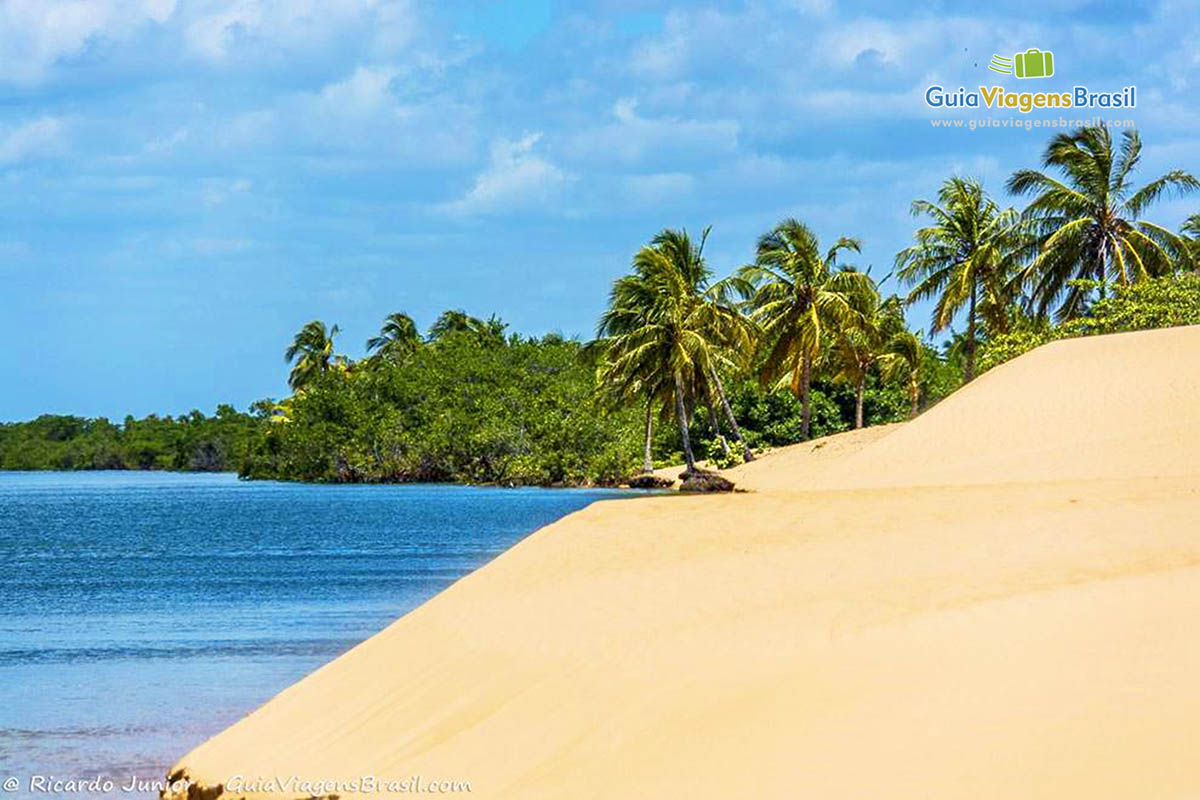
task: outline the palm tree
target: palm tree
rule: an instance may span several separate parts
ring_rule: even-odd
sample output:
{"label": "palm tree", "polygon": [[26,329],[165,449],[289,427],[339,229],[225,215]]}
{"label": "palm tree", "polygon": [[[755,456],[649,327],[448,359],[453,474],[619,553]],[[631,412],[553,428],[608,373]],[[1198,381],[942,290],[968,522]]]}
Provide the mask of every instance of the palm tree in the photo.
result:
{"label": "palm tree", "polygon": [[485,320],[471,316],[461,309],[444,311],[429,329],[428,337],[430,341],[439,341],[452,334],[461,333],[470,333],[478,337],[480,342],[496,344],[504,342],[504,332],[508,326],[498,317],[494,315]]}
{"label": "palm tree", "polygon": [[408,315],[401,312],[395,312],[386,317],[378,335],[369,339],[366,343],[367,352],[374,352],[376,356],[395,362],[400,361],[414,353],[421,342],[421,338],[413,321]]}
{"label": "palm tree", "polygon": [[663,381],[658,368],[659,361],[654,354],[648,352],[635,359],[623,358],[620,348],[630,341],[629,334],[650,323],[654,298],[650,287],[637,275],[627,275],[615,281],[610,294],[610,303],[598,326],[598,338],[585,346],[585,356],[597,360],[597,385],[602,402],[613,408],[629,404],[645,404],[643,465],[642,473],[653,473],[652,447],[654,414],[657,407],[660,416],[667,416],[673,394],[669,382]]}
{"label": "palm tree", "polygon": [[854,312],[849,323],[836,331],[830,354],[834,370],[833,380],[854,385],[856,402],[855,429],[863,428],[863,411],[865,387],[871,371],[884,355],[884,348],[894,335],[905,328],[901,302],[896,296],[883,300],[873,283],[861,287],[850,295]]}
{"label": "palm tree", "polygon": [[688,420],[696,385],[707,385],[723,396],[719,381],[719,369],[734,367],[731,343],[748,329],[734,310],[709,291],[710,272],[702,256],[707,230],[697,246],[685,232],[668,229],[659,233],[633,257],[633,273],[615,281],[608,309],[602,317],[597,330],[604,343],[607,358],[598,376],[621,392],[647,397],[647,429],[649,433],[654,402],[670,394],[681,436],[688,473],[696,471]]}
{"label": "palm tree", "polygon": [[1185,237],[1187,245],[1183,267],[1194,270],[1200,268],[1200,212],[1187,218],[1181,227],[1181,235]]}
{"label": "palm tree", "polygon": [[1176,234],[1139,216],[1158,199],[1173,192],[1184,193],[1200,188],[1197,178],[1182,170],[1172,170],[1135,191],[1131,179],[1141,157],[1141,139],[1135,130],[1123,131],[1119,151],[1115,153],[1108,127],[1094,125],[1073,134],[1060,134],[1051,140],[1043,156],[1043,165],[1060,170],[1063,181],[1036,170],[1020,170],[1012,175],[1006,187],[1015,195],[1035,195],[1023,214],[1035,244],[1024,280],[1031,286],[1032,302],[1038,316],[1044,316],[1052,305],[1058,304],[1056,315],[1060,320],[1078,316],[1085,310],[1090,291],[1086,285],[1072,282],[1079,279],[1098,282],[1102,296],[1109,280],[1123,284],[1171,272],[1174,260],[1184,254],[1183,240]]}
{"label": "palm tree", "polygon": [[751,309],[751,318],[757,322],[769,346],[762,374],[764,382],[787,380],[793,392],[801,401],[801,431],[803,439],[809,439],[811,416],[811,380],[813,368],[827,343],[829,328],[835,329],[851,322],[854,315],[852,296],[871,283],[863,273],[836,269],[837,255],[843,250],[860,252],[858,240],[843,237],[823,255],[817,238],[807,226],[794,219],[786,219],[758,240],[755,263],[741,268],[737,277]]}
{"label": "palm tree", "polygon": [[919,335],[906,328],[895,332],[885,344],[878,362],[883,379],[889,381],[902,379],[907,381],[910,400],[910,419],[915,418],[919,412],[920,392],[920,384],[925,364],[926,348]]}
{"label": "palm tree", "polygon": [[[728,459],[732,452],[726,437],[722,431],[715,405],[714,390],[715,383],[709,382],[701,382],[693,390],[695,397],[703,396],[708,416],[709,425],[722,451],[724,458]],[[749,457],[745,460],[751,460],[752,456],[747,448],[746,453]]]}
{"label": "palm tree", "polygon": [[708,360],[695,376],[694,398],[703,395],[709,408],[710,423],[728,457],[729,448],[720,430],[714,402],[719,405],[732,434],[740,446],[743,462],[754,461],[753,452],[746,441],[728,400],[721,377],[721,368],[736,370],[745,366],[752,354],[758,331],[753,322],[745,316],[732,296],[735,288],[728,280],[710,284],[711,272],[703,258],[703,249],[712,227],[704,229],[698,247],[693,248],[685,231],[664,230],[655,240],[677,264],[689,264],[680,271],[688,278],[686,291],[696,306],[696,312],[708,339],[720,357]]}
{"label": "palm tree", "polygon": [[646,246],[634,258],[634,273],[615,280],[610,297],[610,305],[601,318],[597,332],[606,345],[606,357],[598,373],[601,384],[608,386],[611,393],[619,395],[644,395],[646,399],[646,460],[648,464],[654,401],[666,394],[679,424],[687,472],[695,471],[695,458],[691,445],[683,399],[682,369],[693,362],[684,344],[688,340],[682,333],[687,315],[680,301],[679,281],[672,279],[673,265],[654,246]]}
{"label": "palm tree", "polygon": [[1182,230],[1185,234],[1194,239],[1200,238],[1200,212],[1191,216],[1182,224]]}
{"label": "palm tree", "polygon": [[289,376],[289,386],[294,390],[301,389],[329,371],[331,365],[338,357],[333,356],[333,339],[341,331],[336,324],[327,330],[325,324],[317,319],[305,324],[295,336],[292,343],[285,352],[285,363],[296,362]]}
{"label": "palm tree", "polygon": [[896,268],[901,280],[914,287],[908,297],[908,303],[937,297],[930,329],[935,333],[948,327],[964,306],[967,314],[964,379],[969,382],[974,376],[979,322],[983,321],[991,332],[1006,330],[1017,284],[1012,279],[1017,249],[1016,212],[1011,209],[1002,210],[987,195],[979,181],[969,178],[953,177],[944,182],[938,193],[938,201],[916,200],[912,205],[912,215],[932,217],[932,224],[915,232],[915,244],[896,254]]}
{"label": "palm tree", "polygon": [[[648,474],[654,471],[652,451],[655,412],[660,419],[668,418],[672,412],[673,388],[669,383],[657,380],[649,370],[643,375],[620,376],[618,369],[614,369],[615,361],[605,360],[597,371],[597,382],[603,395],[607,396],[610,406],[619,407],[628,404],[639,404],[644,406],[644,440],[642,474]],[[605,358],[611,358],[614,352],[606,352]]]}
{"label": "palm tree", "polygon": [[745,439],[728,400],[720,374],[721,367],[735,369],[742,366],[752,351],[756,333],[753,323],[743,315],[731,297],[730,287],[724,281],[709,285],[711,274],[702,254],[710,231],[711,227],[704,229],[698,246],[693,247],[686,231],[664,230],[653,240],[679,268],[679,272],[687,281],[684,290],[695,305],[697,319],[717,357],[707,360],[693,377],[695,383],[691,397],[703,395],[709,407],[710,422],[728,456],[728,445],[720,431],[713,403],[715,399],[720,406],[733,435],[739,444],[744,462],[754,461],[754,456]]}

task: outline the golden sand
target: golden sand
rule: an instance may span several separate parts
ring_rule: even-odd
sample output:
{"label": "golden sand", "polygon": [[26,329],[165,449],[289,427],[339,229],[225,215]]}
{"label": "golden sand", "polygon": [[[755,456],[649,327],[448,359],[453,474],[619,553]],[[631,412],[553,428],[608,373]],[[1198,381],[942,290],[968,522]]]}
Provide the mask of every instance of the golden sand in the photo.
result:
{"label": "golden sand", "polygon": [[304,779],[331,787],[367,778],[469,781],[476,798],[1085,798],[1200,797],[1200,327],[1058,342],[998,368],[911,423],[857,432],[781,450],[730,472],[746,494],[600,502],[548,526],[182,758],[175,770],[210,791]]}

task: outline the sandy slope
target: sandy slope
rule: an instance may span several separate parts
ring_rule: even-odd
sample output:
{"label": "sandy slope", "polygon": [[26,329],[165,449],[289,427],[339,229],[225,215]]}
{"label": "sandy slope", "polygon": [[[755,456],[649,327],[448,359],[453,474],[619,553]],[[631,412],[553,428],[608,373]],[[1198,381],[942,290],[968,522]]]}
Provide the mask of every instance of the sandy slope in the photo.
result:
{"label": "sandy slope", "polygon": [[[735,481],[739,489],[753,491],[784,489],[811,488],[813,481],[836,460],[855,452],[902,427],[896,423],[855,430],[824,437],[805,443],[774,449],[754,461],[723,472],[726,476]],[[683,464],[654,470],[656,476],[673,481],[673,488],[678,488]],[[698,463],[702,468],[711,468],[706,460]]]}
{"label": "sandy slope", "polygon": [[1057,343],[998,369],[910,424],[783,450],[738,470],[740,482],[754,493],[715,497],[665,497],[600,503],[551,525],[186,756],[177,767],[210,789],[238,775],[348,781],[361,776],[470,780],[473,798],[1179,798],[1200,796],[1200,635],[1200,327]]}

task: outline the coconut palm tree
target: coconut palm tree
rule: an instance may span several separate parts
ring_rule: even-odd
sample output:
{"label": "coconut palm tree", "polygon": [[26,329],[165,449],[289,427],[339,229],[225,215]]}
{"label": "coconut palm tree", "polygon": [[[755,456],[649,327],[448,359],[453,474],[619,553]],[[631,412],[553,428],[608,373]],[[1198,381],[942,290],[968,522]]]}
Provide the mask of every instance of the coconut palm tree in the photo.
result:
{"label": "coconut palm tree", "polygon": [[850,294],[851,303],[854,313],[847,324],[836,330],[829,355],[834,371],[833,380],[854,385],[856,401],[855,428],[863,428],[863,413],[865,387],[871,371],[884,355],[886,345],[894,335],[905,329],[901,300],[896,297],[882,298],[874,284],[866,284]]}
{"label": "coconut palm tree", "polygon": [[305,325],[295,336],[292,343],[285,352],[285,362],[294,364],[289,376],[289,386],[294,390],[301,389],[328,372],[332,364],[339,358],[333,355],[334,337],[341,331],[337,325],[327,329],[324,323],[318,320],[313,320]]}
{"label": "coconut palm tree", "polygon": [[444,311],[435,321],[428,331],[429,341],[439,341],[454,333],[471,333],[478,337],[480,342],[492,344],[502,344],[504,340],[504,332],[508,326],[498,317],[494,315],[484,320],[469,315],[461,309]]}
{"label": "coconut palm tree", "polygon": [[697,305],[697,312],[706,325],[710,342],[719,349],[723,358],[709,361],[696,377],[695,396],[703,395],[708,406],[711,426],[728,458],[729,448],[720,428],[714,403],[719,406],[734,438],[738,443],[744,463],[754,461],[754,455],[745,438],[730,405],[720,373],[722,367],[737,371],[747,366],[758,336],[756,325],[741,312],[738,302],[734,298],[737,285],[725,280],[709,284],[711,273],[703,259],[703,247],[711,228],[705,228],[698,248],[689,256],[685,232],[663,231],[663,244],[676,260],[695,260],[699,267],[687,270],[687,274],[696,278],[687,290]]}
{"label": "coconut palm tree", "polygon": [[1194,239],[1200,238],[1200,212],[1191,216],[1182,224],[1182,230],[1185,234]]}
{"label": "coconut palm tree", "polygon": [[422,340],[414,322],[408,315],[401,312],[395,312],[386,317],[377,336],[370,338],[366,343],[366,351],[386,360],[396,362],[400,361],[414,353]]}
{"label": "coconut palm tree", "polygon": [[1067,319],[1084,313],[1091,289],[1073,280],[1097,281],[1102,295],[1109,280],[1123,284],[1146,277],[1167,274],[1184,251],[1183,242],[1177,234],[1139,217],[1157,200],[1171,193],[1184,193],[1200,188],[1197,178],[1182,170],[1172,170],[1136,190],[1131,181],[1141,156],[1141,139],[1135,130],[1123,130],[1119,149],[1115,151],[1108,127],[1094,125],[1072,134],[1059,134],[1050,141],[1043,156],[1043,166],[1059,170],[1062,180],[1037,170],[1021,170],[1013,174],[1006,185],[1012,194],[1034,196],[1023,215],[1034,246],[1027,251],[1031,259],[1023,279],[1030,288],[1033,307],[1040,317],[1057,304],[1056,318]]}
{"label": "coconut palm tree", "polygon": [[[599,374],[602,381],[648,398],[647,427],[649,431],[654,400],[669,392],[681,436],[688,473],[695,472],[695,458],[690,439],[688,411],[695,401],[696,387],[706,385],[723,396],[719,381],[720,369],[736,367],[732,342],[747,340],[749,327],[733,308],[709,290],[710,272],[702,256],[707,229],[697,246],[685,231],[666,229],[657,235],[633,257],[633,273],[615,281],[608,308],[597,327],[607,356]],[[723,403],[732,420],[727,402]]]}
{"label": "coconut palm tree", "polygon": [[1001,332],[1007,328],[1017,286],[1012,278],[1015,271],[1018,248],[1017,213],[1011,209],[1001,209],[987,194],[978,180],[953,176],[939,188],[937,201],[917,200],[912,205],[913,216],[929,216],[933,223],[917,230],[914,244],[897,254],[895,262],[900,279],[913,288],[908,297],[908,303],[937,297],[932,316],[931,331],[935,333],[948,327],[965,306],[967,319],[964,379],[969,382],[974,376],[978,335],[977,326],[982,321],[990,332]]}
{"label": "coconut palm tree", "polygon": [[801,435],[806,440],[810,437],[812,371],[829,340],[832,331],[854,320],[853,295],[871,284],[866,274],[837,269],[837,255],[843,251],[860,252],[860,243],[854,239],[842,237],[829,250],[822,253],[817,237],[806,225],[789,217],[761,237],[757,244],[755,262],[740,269],[737,278],[751,312],[751,319],[758,324],[768,348],[762,371],[763,382],[786,382],[801,402]]}
{"label": "coconut palm tree", "polygon": [[674,390],[670,382],[663,380],[659,366],[665,355],[648,349],[635,358],[620,349],[632,342],[631,333],[650,324],[654,306],[654,295],[651,286],[640,275],[634,274],[617,279],[612,287],[609,306],[602,316],[598,326],[598,338],[586,346],[585,353],[597,359],[597,384],[602,400],[613,408],[629,404],[645,404],[643,473],[653,473],[652,445],[655,411],[661,417],[668,417]]}
{"label": "coconut palm tree", "polygon": [[654,472],[652,452],[654,421],[656,417],[661,420],[670,419],[673,413],[674,388],[672,384],[655,378],[654,374],[647,369],[646,374],[629,378],[620,376],[614,366],[615,362],[603,362],[597,373],[598,385],[608,392],[611,406],[618,407],[631,404],[644,406],[643,475]]}
{"label": "coconut palm tree", "polygon": [[1181,235],[1186,237],[1187,248],[1186,257],[1183,261],[1183,267],[1192,270],[1200,269],[1200,212],[1187,218],[1181,227]]}
{"label": "coconut palm tree", "polygon": [[598,331],[606,344],[606,357],[597,376],[613,395],[645,395],[647,404],[646,419],[647,451],[649,447],[654,403],[665,391],[680,429],[687,472],[695,471],[695,457],[691,444],[685,407],[683,371],[692,367],[694,359],[689,345],[695,346],[701,337],[688,336],[690,314],[681,300],[680,281],[673,279],[673,264],[654,246],[646,246],[634,258],[634,273],[618,279],[613,286],[609,307],[601,318]]}
{"label": "coconut palm tree", "polygon": [[[705,382],[695,386],[694,395],[703,397],[708,415],[708,421],[713,433],[717,440],[725,459],[729,458],[732,452],[727,439],[722,430],[715,404],[714,392],[714,384],[710,382]],[[751,460],[751,456],[745,460]]]}
{"label": "coconut palm tree", "polygon": [[885,344],[878,362],[881,375],[885,381],[905,380],[908,385],[910,404],[910,419],[915,418],[919,412],[920,392],[920,385],[924,369],[927,350],[919,334],[906,329],[895,332]]}

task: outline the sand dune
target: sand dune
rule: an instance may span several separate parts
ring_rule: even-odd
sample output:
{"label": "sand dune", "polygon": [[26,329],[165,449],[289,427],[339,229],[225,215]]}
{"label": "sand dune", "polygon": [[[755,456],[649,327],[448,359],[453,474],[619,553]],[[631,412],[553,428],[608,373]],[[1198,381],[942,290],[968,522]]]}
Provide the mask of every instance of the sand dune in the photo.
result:
{"label": "sand dune", "polygon": [[231,796],[295,776],[330,786],[363,778],[469,780],[473,798],[1184,798],[1200,793],[1195,734],[1200,715],[1200,466],[1200,329],[1188,328],[1057,343],[995,370],[912,423],[785,449],[735,471],[749,494],[601,502],[549,526],[184,757],[175,769],[214,794],[223,785]]}

